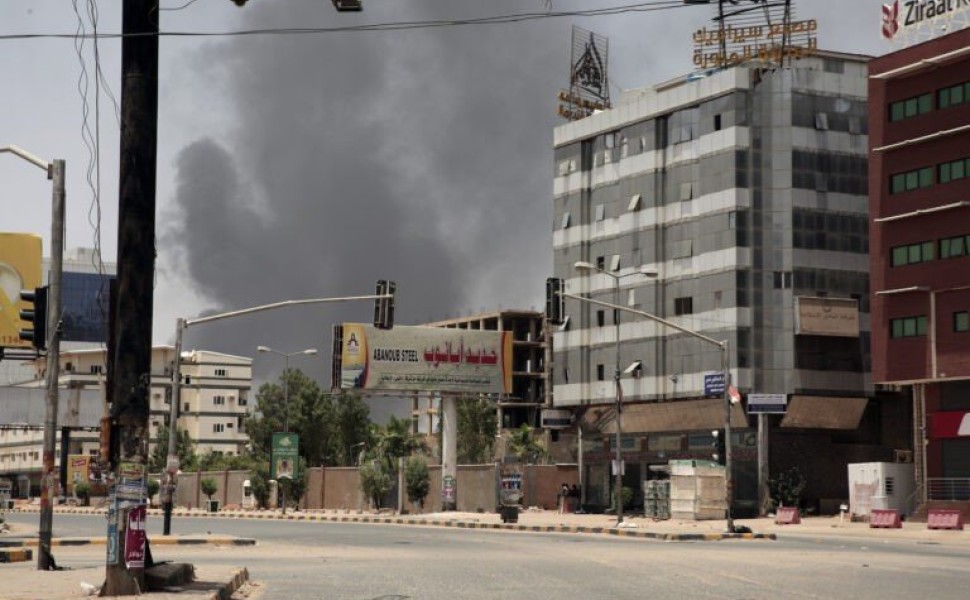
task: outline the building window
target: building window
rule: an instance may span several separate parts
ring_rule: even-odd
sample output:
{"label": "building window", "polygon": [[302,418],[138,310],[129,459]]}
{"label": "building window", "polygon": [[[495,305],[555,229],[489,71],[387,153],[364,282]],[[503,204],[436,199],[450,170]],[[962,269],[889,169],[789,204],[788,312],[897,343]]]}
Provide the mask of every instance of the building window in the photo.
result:
{"label": "building window", "polygon": [[942,89],[938,91],[938,107],[942,109],[962,104],[970,100],[970,82],[961,84]]}
{"label": "building window", "polygon": [[605,310],[597,310],[596,316],[597,320],[597,327],[605,327]]}
{"label": "building window", "polygon": [[232,429],[234,426],[235,425],[231,422],[229,422],[224,426],[228,429]]}
{"label": "building window", "polygon": [[890,121],[894,122],[906,119],[930,112],[933,108],[932,93],[927,93],[919,96],[892,103],[889,105]]}
{"label": "building window", "polygon": [[633,194],[628,205],[628,211],[632,212],[640,209],[641,201],[641,194]]}
{"label": "building window", "polygon": [[891,257],[891,266],[895,267],[926,262],[934,259],[934,242],[923,242],[920,243],[896,247],[892,248]]}
{"label": "building window", "polygon": [[91,375],[92,374],[96,374],[95,375],[104,373],[103,372],[103,366],[101,365],[91,365],[89,370]]}
{"label": "building window", "polygon": [[776,271],[773,274],[773,285],[774,289],[791,289],[792,285],[792,272]]}
{"label": "building window", "polygon": [[617,255],[612,255],[610,269],[615,272],[620,270],[620,262],[621,258],[619,254],[615,254]]}
{"label": "building window", "polygon": [[569,383],[570,375],[569,368],[564,366],[563,371],[563,375],[564,381],[565,383]]}
{"label": "building window", "polygon": [[183,408],[183,412],[187,413],[190,412],[190,404],[188,403],[184,403]]}
{"label": "building window", "polygon": [[721,114],[717,114],[715,115],[714,116],[714,131],[720,131],[722,128],[722,116]]}
{"label": "building window", "polygon": [[601,221],[605,220],[605,204],[598,204],[595,209],[595,221]]}
{"label": "building window", "polygon": [[599,270],[605,270],[605,257],[603,256],[598,256],[596,259],[596,268]]}
{"label": "building window", "polygon": [[718,309],[722,308],[722,295],[723,297],[722,291],[719,290],[714,292],[714,309]]}
{"label": "building window", "polygon": [[217,395],[213,397],[213,404],[216,405],[225,405],[225,396],[219,395]]}
{"label": "building window", "polygon": [[223,433],[225,428],[223,423],[216,423],[214,424],[213,425],[213,433]]}
{"label": "building window", "polygon": [[954,312],[953,317],[953,330],[956,332],[966,332],[970,331],[970,312],[964,311],[960,311],[958,312]]}
{"label": "building window", "polygon": [[675,315],[684,315],[693,313],[692,302],[692,297],[683,297],[681,298],[676,298],[674,304],[674,309]]}
{"label": "building window", "polygon": [[916,170],[895,174],[891,177],[890,189],[893,194],[929,187],[933,185],[933,167],[925,167]]}
{"label": "building window", "polygon": [[598,364],[596,368],[597,376],[597,380],[600,381],[604,381],[605,379],[605,369],[603,364]]}
{"label": "building window", "polygon": [[927,318],[924,316],[915,316],[890,320],[891,338],[899,338],[923,336],[927,333]]}
{"label": "building window", "polygon": [[561,229],[567,229],[570,225],[570,214],[568,211],[563,213],[561,224]]}
{"label": "building window", "polygon": [[940,240],[940,259],[968,256],[970,253],[970,235],[964,235]]}
{"label": "building window", "polygon": [[220,377],[224,377],[228,376],[228,372],[227,369],[215,369],[215,376]]}
{"label": "building window", "polygon": [[939,183],[943,184],[962,179],[970,175],[970,159],[962,159],[941,164],[938,168]]}
{"label": "building window", "polygon": [[245,397],[240,397],[238,400],[238,405],[241,406],[247,406],[248,404],[248,399]]}

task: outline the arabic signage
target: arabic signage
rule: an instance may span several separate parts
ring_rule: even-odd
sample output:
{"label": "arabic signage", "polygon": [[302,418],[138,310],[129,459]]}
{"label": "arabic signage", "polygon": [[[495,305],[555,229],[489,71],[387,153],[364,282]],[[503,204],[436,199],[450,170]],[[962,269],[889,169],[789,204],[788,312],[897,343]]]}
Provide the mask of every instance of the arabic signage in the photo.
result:
{"label": "arabic signage", "polygon": [[580,28],[573,25],[572,32],[572,45],[570,79],[570,90],[561,90],[558,94],[559,104],[558,115],[570,120],[577,120],[591,115],[594,110],[603,110],[610,107],[608,72],[608,38]]}
{"label": "arabic signage", "polygon": [[340,388],[389,391],[438,391],[442,392],[510,394],[512,385],[512,332],[470,330],[449,328],[396,326],[391,330],[378,329],[370,325],[347,323],[342,326],[342,338],[340,343],[339,382]]}
{"label": "arabic signage", "polygon": [[723,396],[725,389],[725,378],[723,373],[715,373],[713,374],[706,374],[704,377],[704,396]]}
{"label": "arabic signage", "polygon": [[787,394],[748,394],[748,414],[784,414],[787,410]]}
{"label": "arabic signage", "polygon": [[271,479],[291,479],[297,475],[299,455],[299,434],[278,432],[273,434],[272,443],[271,470]]}
{"label": "arabic signage", "polygon": [[857,299],[806,297],[795,297],[795,319],[796,335],[810,335],[844,337],[860,337],[860,323],[858,303]]}
{"label": "arabic signage", "polygon": [[964,437],[970,437],[970,412],[950,411],[948,412],[938,412],[930,415],[930,437],[934,439],[940,439]]}
{"label": "arabic signage", "polygon": [[115,487],[115,493],[118,500],[142,501],[147,496],[147,488],[145,480],[145,466],[141,463],[125,462],[120,464],[118,471],[119,480]]}
{"label": "arabic signage", "polygon": [[76,484],[88,481],[89,475],[89,467],[91,463],[91,456],[87,455],[68,455],[67,483],[67,492],[73,496]]}
{"label": "arabic signage", "polygon": [[117,498],[112,495],[109,498],[107,518],[108,522],[106,544],[106,560],[107,564],[117,564],[119,559],[119,531],[118,527],[119,521],[119,508]]}
{"label": "arabic signage", "polygon": [[881,9],[881,33],[883,38],[891,40],[909,36],[919,30],[925,30],[932,35],[936,30],[949,32],[956,28],[949,26],[959,17],[966,19],[970,14],[970,0],[905,0],[901,2],[897,0],[892,3],[883,5]]}
{"label": "arabic signage", "polygon": [[128,518],[125,536],[124,561],[128,569],[143,569],[145,565],[146,527],[146,505],[142,505],[131,508],[128,512]]}
{"label": "arabic signage", "polygon": [[29,304],[20,300],[20,291],[25,290],[33,290],[42,285],[42,237],[32,234],[8,233],[0,233],[0,347],[30,347],[32,342],[19,339],[19,330],[32,327],[20,319],[20,310],[29,308]]}
{"label": "arabic signage", "polygon": [[730,5],[726,2],[712,2],[716,9],[712,26],[699,29],[694,32],[693,64],[698,70],[721,69],[751,61],[767,67],[780,66],[804,56],[816,54],[818,50],[817,30],[819,25],[815,19],[796,21],[794,2],[781,2],[766,0],[749,0],[743,3],[731,0]]}

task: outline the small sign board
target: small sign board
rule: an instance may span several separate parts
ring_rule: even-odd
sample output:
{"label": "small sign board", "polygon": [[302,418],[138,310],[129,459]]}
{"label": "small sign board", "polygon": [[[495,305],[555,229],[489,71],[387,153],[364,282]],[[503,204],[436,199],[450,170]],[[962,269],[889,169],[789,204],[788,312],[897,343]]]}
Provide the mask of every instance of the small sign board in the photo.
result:
{"label": "small sign board", "polygon": [[273,434],[272,443],[271,472],[271,479],[291,479],[296,476],[298,467],[299,449],[299,436],[295,433],[288,433],[278,432]]}
{"label": "small sign board", "polygon": [[786,413],[787,407],[787,394],[748,394],[748,414],[782,414]]}
{"label": "small sign board", "polygon": [[129,509],[127,526],[125,534],[125,546],[124,551],[126,568],[131,569],[144,569],[145,565],[146,545],[146,509],[145,504]]}
{"label": "small sign board", "polygon": [[704,375],[704,396],[723,396],[725,389],[725,380],[724,373],[714,373]]}

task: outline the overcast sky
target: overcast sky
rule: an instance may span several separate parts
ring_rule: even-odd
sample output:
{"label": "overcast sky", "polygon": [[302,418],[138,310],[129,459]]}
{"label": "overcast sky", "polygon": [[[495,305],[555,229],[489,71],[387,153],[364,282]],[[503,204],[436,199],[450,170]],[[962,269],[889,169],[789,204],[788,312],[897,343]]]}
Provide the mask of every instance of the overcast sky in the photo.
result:
{"label": "overcast sky", "polygon": [[[156,343],[172,343],[174,319],[283,300],[372,293],[376,278],[398,281],[397,323],[412,324],[501,308],[541,309],[544,279],[552,273],[552,129],[562,122],[556,115],[556,91],[567,84],[572,24],[609,36],[612,91],[652,84],[691,71],[691,32],[710,23],[710,7],[687,7],[590,18],[551,18],[512,24],[447,27],[394,32],[344,32],[307,35],[161,39],[159,108],[157,263],[154,336]],[[67,247],[94,247],[98,220],[97,176],[81,131],[100,132],[100,241],[106,261],[116,260],[118,127],[108,90],[95,91],[94,45],[89,40],[79,48],[72,39],[0,40],[0,146],[14,143],[44,158],[66,158],[68,171]],[[336,14],[329,0],[252,0],[242,9],[229,0],[161,0],[161,31],[220,31],[467,18],[549,10],[545,0],[365,0],[362,14]],[[258,344],[288,351],[320,347],[320,357],[298,364],[326,383],[332,324],[342,321],[370,321],[372,305],[360,303],[338,307],[292,309],[190,329],[185,345],[252,356]],[[879,38],[880,0],[804,0],[798,7],[798,18],[818,18],[821,48],[877,55],[893,49]],[[0,156],[0,230],[42,233],[49,252],[50,184],[40,170],[7,154]],[[7,1],[0,3],[0,35],[91,31],[90,3],[82,0]],[[98,46],[104,81],[117,98],[120,89],[120,40],[104,40]],[[551,0],[553,11],[642,4],[642,0]],[[120,32],[120,1],[100,1],[98,32]],[[277,371],[272,356],[257,360],[257,374]]]}

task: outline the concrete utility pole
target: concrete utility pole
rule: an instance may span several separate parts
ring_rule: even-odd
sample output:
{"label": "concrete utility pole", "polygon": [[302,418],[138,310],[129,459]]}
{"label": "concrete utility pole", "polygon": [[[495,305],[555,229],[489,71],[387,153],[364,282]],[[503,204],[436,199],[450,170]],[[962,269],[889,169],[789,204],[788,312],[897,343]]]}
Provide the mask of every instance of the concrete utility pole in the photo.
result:
{"label": "concrete utility pole", "polygon": [[457,405],[458,399],[456,394],[441,393],[442,427],[442,510],[447,511],[457,511],[457,440],[458,418]]}
{"label": "concrete utility pole", "polygon": [[[148,455],[148,427],[151,360],[153,285],[155,273],[155,235],[158,87],[158,16],[156,0],[128,0],[122,4],[122,69],[118,246],[118,289],[112,363],[112,413],[117,443],[113,444],[116,453],[111,462],[117,483],[122,462],[143,473],[140,482],[144,486]],[[133,558],[133,549],[125,548],[125,533],[130,507],[120,506],[109,519],[108,535],[116,538],[115,554],[107,556],[104,595],[134,595],[144,591],[144,565]]]}

